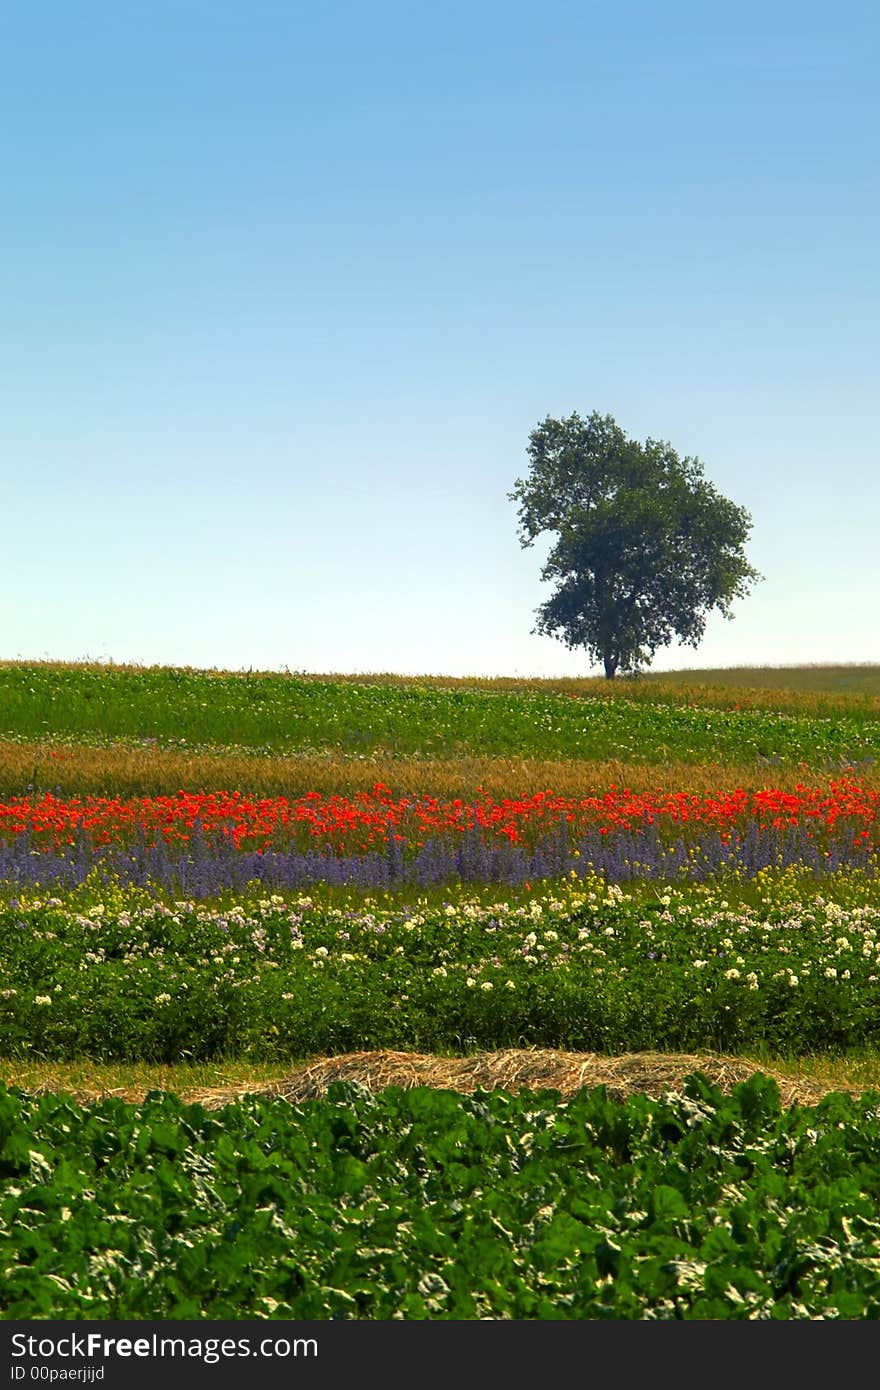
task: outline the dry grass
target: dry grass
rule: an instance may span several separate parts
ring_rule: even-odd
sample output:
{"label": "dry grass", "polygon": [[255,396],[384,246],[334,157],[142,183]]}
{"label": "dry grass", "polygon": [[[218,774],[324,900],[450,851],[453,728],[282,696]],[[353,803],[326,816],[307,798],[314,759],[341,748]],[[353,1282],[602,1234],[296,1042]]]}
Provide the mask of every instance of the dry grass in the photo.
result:
{"label": "dry grass", "polygon": [[465,1092],[498,1089],[509,1091],[551,1089],[570,1096],[583,1087],[605,1086],[611,1096],[621,1100],[636,1092],[658,1097],[679,1092],[687,1075],[698,1070],[726,1092],[759,1071],[776,1079],[783,1104],[814,1105],[832,1091],[856,1094],[880,1089],[880,1061],[860,1069],[847,1073],[846,1063],[838,1063],[828,1072],[811,1075],[803,1063],[771,1063],[710,1053],[692,1054],[634,1053],[614,1057],[536,1048],[484,1052],[456,1059],[403,1051],[363,1052],[312,1059],[273,1077],[270,1067],[213,1080],[213,1084],[196,1084],[196,1073],[178,1068],[139,1068],[139,1081],[107,1086],[107,1080],[120,1082],[120,1075],[101,1075],[101,1069],[86,1063],[37,1071],[33,1066],[18,1070],[13,1063],[2,1064],[6,1085],[16,1084],[37,1094],[51,1092],[68,1094],[84,1104],[112,1094],[130,1103],[140,1103],[149,1089],[166,1090],[214,1111],[247,1095],[274,1097],[294,1103],[323,1096],[331,1083],[344,1080],[375,1092],[391,1085],[406,1088],[421,1086]]}
{"label": "dry grass", "polygon": [[799,695],[815,693],[832,694],[843,700],[853,696],[873,697],[875,704],[880,700],[880,663],[814,663],[801,666],[738,666],[726,668],[692,668],[669,672],[645,673],[644,680],[667,688],[680,685],[771,692]]}
{"label": "dry grass", "polygon": [[[239,751],[203,753],[124,745],[101,747],[55,742],[28,744],[0,740],[0,796],[24,795],[28,786],[66,796],[90,794],[119,797],[234,789],[256,796],[298,796],[310,791],[346,795],[370,790],[377,781],[388,785],[396,796],[473,797],[479,788],[496,800],[532,795],[540,789],[575,797],[617,786],[640,792],[686,789],[691,792],[721,793],[741,787],[753,791],[767,786],[793,791],[798,783],[829,785],[832,775],[779,766],[759,767],[753,764],[688,764],[672,761],[641,765],[616,761],[554,761],[524,758],[463,757],[444,759],[320,755],[275,756],[247,754]],[[880,788],[879,766],[857,772],[860,785]]]}

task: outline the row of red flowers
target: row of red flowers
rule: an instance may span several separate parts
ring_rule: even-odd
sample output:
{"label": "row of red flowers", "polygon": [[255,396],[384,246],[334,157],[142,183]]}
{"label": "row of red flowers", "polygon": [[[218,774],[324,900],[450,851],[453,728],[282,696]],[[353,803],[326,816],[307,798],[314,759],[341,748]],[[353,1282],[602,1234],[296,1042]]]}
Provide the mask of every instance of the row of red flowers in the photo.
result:
{"label": "row of red flowers", "polygon": [[806,824],[829,832],[842,822],[872,848],[880,795],[844,778],[821,788],[799,785],[794,793],[770,788],[757,791],[736,790],[715,795],[657,790],[648,794],[612,787],[605,793],[572,798],[545,790],[528,797],[493,801],[479,789],[473,800],[396,797],[384,783],[349,797],[311,792],[299,797],[251,798],[237,791],[179,792],[174,795],[126,799],[89,796],[64,800],[47,793],[38,798],[15,798],[0,805],[0,835],[7,839],[28,832],[47,847],[73,842],[78,832],[86,831],[95,844],[125,843],[142,831],[149,842],[160,836],[171,842],[188,841],[197,825],[209,840],[219,835],[248,850],[319,841],[351,854],[387,843],[392,836],[418,845],[435,834],[463,832],[474,827],[521,845],[565,823],[573,836],[582,831],[638,830],[648,825],[707,827],[726,832],[753,824],[763,830]]}

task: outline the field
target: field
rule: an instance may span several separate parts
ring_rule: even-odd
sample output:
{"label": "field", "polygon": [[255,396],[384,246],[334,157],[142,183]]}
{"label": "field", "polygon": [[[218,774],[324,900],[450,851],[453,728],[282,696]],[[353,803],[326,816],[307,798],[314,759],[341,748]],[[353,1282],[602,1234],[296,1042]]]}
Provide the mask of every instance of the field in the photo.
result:
{"label": "field", "polygon": [[880,1168],[880,667],[667,674],[631,680],[470,680],[7,663],[0,665],[0,1214],[4,1318],[876,1318],[880,1313],[876,1215]]}

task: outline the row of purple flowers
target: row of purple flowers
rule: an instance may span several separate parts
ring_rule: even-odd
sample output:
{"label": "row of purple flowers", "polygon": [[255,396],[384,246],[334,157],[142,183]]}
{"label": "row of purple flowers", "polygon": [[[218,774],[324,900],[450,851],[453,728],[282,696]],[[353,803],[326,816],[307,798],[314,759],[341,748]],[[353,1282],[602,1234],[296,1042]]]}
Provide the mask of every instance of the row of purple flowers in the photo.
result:
{"label": "row of purple flowers", "polygon": [[257,881],[272,889],[296,889],[319,883],[375,889],[403,883],[422,888],[456,882],[522,884],[527,881],[597,873],[616,883],[638,879],[703,881],[731,871],[750,878],[764,869],[799,867],[822,876],[843,869],[857,869],[873,877],[879,871],[878,856],[843,829],[830,835],[820,846],[802,825],[763,830],[752,824],[741,834],[723,838],[719,832],[702,830],[689,836],[665,841],[653,825],[636,831],[587,832],[573,845],[563,826],[531,849],[502,842],[488,843],[477,829],[455,840],[437,836],[416,851],[393,839],[385,852],[343,856],[326,850],[249,852],[235,849],[227,840],[209,844],[199,836],[183,851],[164,844],[96,848],[84,833],[70,846],[50,853],[35,847],[27,833],[0,845],[0,881],[15,885],[74,887],[96,870],[100,876],[146,887],[153,884],[199,898]]}

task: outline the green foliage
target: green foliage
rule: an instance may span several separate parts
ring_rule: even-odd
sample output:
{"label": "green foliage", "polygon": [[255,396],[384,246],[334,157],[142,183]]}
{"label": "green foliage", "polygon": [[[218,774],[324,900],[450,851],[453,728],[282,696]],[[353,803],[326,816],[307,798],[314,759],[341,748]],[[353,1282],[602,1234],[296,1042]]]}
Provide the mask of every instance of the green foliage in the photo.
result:
{"label": "green foliage", "polygon": [[[616,1103],[600,1090],[563,1105],[555,1093],[521,1096],[335,1089],[327,1100],[298,1106],[253,1099],[213,1115],[158,1092],[137,1108],[115,1099],[84,1109],[61,1097],[0,1091],[0,1317],[11,1318],[878,1318],[878,1097],[781,1112],[774,1083],[759,1078],[727,1097],[696,1075],[678,1099]],[[723,1049],[852,1055],[879,1043],[878,882],[842,874],[820,884],[792,872],[675,891],[642,884],[625,893],[600,883],[377,894],[325,888],[284,903],[253,886],[204,905],[91,881],[71,895],[19,894],[0,908],[0,1053],[18,1058],[263,1059],[268,1063],[373,1047],[455,1052],[532,1043],[600,1051]],[[0,668],[0,726],[18,738],[212,747],[429,757],[468,753],[523,757],[839,764],[878,756],[877,710],[869,705],[730,708],[637,681],[605,694],[415,682],[16,665]]]}
{"label": "green foliage", "polygon": [[343,1318],[803,1319],[880,1316],[880,1275],[877,1265],[880,1129],[877,1094],[855,1101],[836,1094],[815,1108],[781,1109],[776,1084],[759,1074],[726,1096],[703,1076],[693,1073],[680,1096],[615,1102],[599,1087],[562,1102],[557,1092],[479,1092],[469,1097],[425,1089],[369,1091],[337,1083],[324,1099],[294,1105],[255,1097],[213,1113],[155,1091],[138,1107],[110,1098],[83,1109],[66,1098],[0,1089],[0,1236],[4,1266],[0,1313],[4,1319]]}
{"label": "green foliage", "polygon": [[311,679],[299,676],[247,676],[117,668],[0,666],[0,729],[19,738],[90,741],[113,740],[157,741],[168,747],[204,748],[245,747],[277,753],[306,753],[321,749],[337,755],[367,755],[383,750],[396,757],[487,756],[629,762],[746,763],[837,768],[880,759],[880,729],[876,710],[862,701],[828,714],[759,708],[720,708],[696,701],[644,698],[652,684],[616,682],[613,696],[596,692],[584,697],[535,689],[494,690]]}
{"label": "green foliage", "polygon": [[795,881],[764,876],[750,890],[755,906],[736,895],[734,880],[722,887],[627,894],[598,880],[557,884],[507,903],[491,892],[443,904],[322,906],[311,898],[261,899],[210,907],[194,901],[84,907],[82,889],[72,901],[29,899],[0,908],[0,1054],[9,1057],[161,1062],[241,1058],[269,1061],[381,1048],[449,1052],[535,1045],[607,1053],[643,1050],[850,1054],[880,1047],[880,903],[844,906],[820,894],[799,898]]}
{"label": "green foliage", "polygon": [[749,515],[720,494],[705,478],[698,458],[679,458],[669,444],[648,439],[644,445],[628,439],[612,417],[593,412],[585,422],[576,413],[561,421],[548,417],[529,436],[530,475],[518,481],[510,499],[520,502],[521,542],[528,547],[545,530],[558,536],[542,571],[542,579],[557,581],[556,593],[538,609],[538,632],[561,637],[570,648],[585,647],[593,661],[601,661],[609,678],[619,671],[634,671],[675,638],[697,647],[703,634],[707,612],[716,607],[729,618],[731,600],[744,596],[759,574],[746,560],[742,549],[751,527]]}

